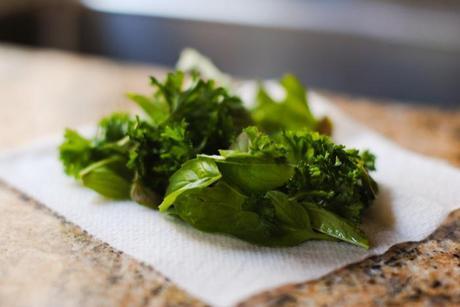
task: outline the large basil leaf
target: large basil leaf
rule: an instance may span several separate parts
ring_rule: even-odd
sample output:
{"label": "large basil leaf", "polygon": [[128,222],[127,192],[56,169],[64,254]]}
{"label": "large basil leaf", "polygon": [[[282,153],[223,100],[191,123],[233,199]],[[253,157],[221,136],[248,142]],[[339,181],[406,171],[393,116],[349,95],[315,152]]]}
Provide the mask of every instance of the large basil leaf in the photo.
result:
{"label": "large basil leaf", "polygon": [[174,214],[194,227],[203,231],[228,234],[249,242],[261,245],[270,246],[290,246],[298,244],[306,240],[317,238],[313,232],[309,229],[300,229],[285,227],[281,227],[266,220],[256,212],[244,210],[244,205],[248,198],[240,193],[223,181],[220,181],[214,186],[201,189],[190,190],[180,195],[174,203]]}
{"label": "large basil leaf", "polygon": [[159,207],[159,211],[166,211],[174,202],[178,196],[186,191],[194,189],[207,187],[221,178],[222,176],[215,162],[211,159],[199,157],[198,158],[190,160],[183,164],[182,167],[171,176],[165,198]]}
{"label": "large basil leaf", "polygon": [[243,195],[227,184],[223,181],[219,181],[215,186],[187,191],[178,197],[175,202],[174,209],[174,213],[182,219],[196,228],[208,232],[214,232],[228,234],[253,243],[264,245],[269,245],[271,236],[270,227],[257,213],[243,210],[243,205],[248,198]]}
{"label": "large basil leaf", "polygon": [[211,232],[231,232],[238,220],[238,215],[242,210],[242,206],[246,199],[246,197],[230,187],[227,183],[220,181],[215,186],[199,189],[188,190],[177,197],[174,203],[174,213],[195,227],[201,230]]}
{"label": "large basil leaf", "polygon": [[243,191],[252,193],[257,192],[264,192],[283,186],[294,174],[294,167],[284,162],[279,162],[269,158],[255,156],[247,153],[228,151],[221,151],[222,156],[210,156],[208,157],[214,159],[226,182],[236,186]]}

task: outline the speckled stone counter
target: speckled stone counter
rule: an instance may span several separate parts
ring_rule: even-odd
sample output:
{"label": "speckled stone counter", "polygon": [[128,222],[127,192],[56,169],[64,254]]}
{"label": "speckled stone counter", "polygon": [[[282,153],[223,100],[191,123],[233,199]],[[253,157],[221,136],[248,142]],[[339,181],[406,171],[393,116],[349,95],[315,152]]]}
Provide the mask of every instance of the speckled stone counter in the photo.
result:
{"label": "speckled stone counter", "polygon": [[265,292],[255,296],[244,302],[239,306],[249,306],[262,305],[266,306],[319,305],[333,306],[342,305],[401,305],[406,304],[411,306],[420,305],[449,305],[456,306],[460,305],[460,209],[450,215],[441,227],[426,239],[420,242],[412,242],[395,245],[383,255],[375,256],[333,272],[315,281],[289,285]]}
{"label": "speckled stone counter", "polygon": [[39,203],[0,181],[0,306],[158,306],[171,305],[202,306],[203,304],[185,293],[151,267],[142,263],[98,240]]}
{"label": "speckled stone counter", "polygon": [[[154,269],[96,239],[20,192],[0,182],[0,306],[202,306],[201,302],[180,289]],[[32,141],[45,134],[60,133],[65,126],[72,126],[95,121],[101,116],[115,110],[131,108],[123,97],[125,91],[149,92],[146,75],[165,73],[161,68],[115,63],[104,59],[88,58],[49,51],[26,50],[8,46],[0,46],[0,124],[0,150]],[[405,243],[395,246],[383,255],[373,257],[331,273],[318,280],[272,289],[241,302],[241,306],[264,305],[398,305],[404,303],[415,305],[460,305],[460,211],[456,211],[430,238],[418,243]],[[341,108],[356,119],[412,150],[445,159],[456,165],[460,165],[460,111],[444,112],[431,109],[410,107],[395,103],[377,104],[366,100],[348,98],[329,93],[324,93]]]}

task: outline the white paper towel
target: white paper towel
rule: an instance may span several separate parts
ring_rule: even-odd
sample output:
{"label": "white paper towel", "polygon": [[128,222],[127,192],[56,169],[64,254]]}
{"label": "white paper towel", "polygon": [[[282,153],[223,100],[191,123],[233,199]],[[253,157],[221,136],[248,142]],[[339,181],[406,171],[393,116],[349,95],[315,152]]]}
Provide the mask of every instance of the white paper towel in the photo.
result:
{"label": "white paper towel", "polygon": [[345,243],[329,242],[307,242],[299,246],[290,248],[265,248],[252,245],[226,236],[203,233],[176,220],[128,201],[121,202],[109,201],[101,198],[91,191],[81,187],[70,178],[64,175],[58,159],[56,148],[61,139],[46,142],[16,151],[0,155],[0,178],[23,191],[80,226],[96,237],[152,266],[187,291],[213,305],[230,305],[252,294],[284,283],[304,281],[318,277],[348,263],[359,260],[373,253],[380,253],[392,245],[401,241],[422,239],[435,229],[450,211],[460,206],[460,171],[441,161],[416,154],[403,149],[364,127],[350,120],[321,97],[312,94],[312,104],[316,112],[329,114],[335,125],[335,138],[338,142],[361,149],[369,149],[377,155],[377,171],[374,176],[381,190],[377,200],[367,214],[363,227],[370,238],[373,247],[369,252]]}

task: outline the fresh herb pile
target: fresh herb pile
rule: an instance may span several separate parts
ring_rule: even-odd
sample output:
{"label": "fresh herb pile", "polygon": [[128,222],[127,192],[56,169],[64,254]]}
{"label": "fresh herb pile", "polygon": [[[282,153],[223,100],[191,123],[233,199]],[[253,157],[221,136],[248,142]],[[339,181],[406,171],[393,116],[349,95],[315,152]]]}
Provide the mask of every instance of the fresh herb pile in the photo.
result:
{"label": "fresh herb pile", "polygon": [[261,85],[256,98],[256,106],[250,110],[245,109],[240,98],[210,80],[204,80],[196,73],[187,78],[181,71],[168,74],[163,83],[151,77],[154,93],[150,97],[133,94],[128,96],[145,112],[143,117],[120,113],[113,114],[100,121],[96,135],[89,139],[70,129],[66,130],[64,142],[60,146],[60,158],[67,174],[74,177],[85,186],[108,198],[117,199],[129,199],[175,216],[203,231],[225,233],[256,244],[271,246],[293,246],[310,239],[341,240],[366,248],[370,245],[359,227],[364,210],[371,204],[377,192],[377,185],[368,172],[374,169],[374,156],[368,152],[360,152],[334,144],[326,134],[331,133],[331,124],[328,118],[317,119],[310,111],[304,88],[295,77],[288,75],[280,80],[287,96],[281,101],[275,101]]}

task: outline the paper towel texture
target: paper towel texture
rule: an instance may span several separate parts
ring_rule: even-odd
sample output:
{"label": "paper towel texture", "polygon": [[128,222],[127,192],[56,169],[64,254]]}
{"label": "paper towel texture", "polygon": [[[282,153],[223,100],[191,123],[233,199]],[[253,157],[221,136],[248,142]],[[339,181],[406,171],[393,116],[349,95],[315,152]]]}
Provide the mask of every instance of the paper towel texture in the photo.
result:
{"label": "paper towel texture", "polygon": [[361,259],[371,254],[382,252],[395,243],[410,240],[420,240],[434,230],[450,211],[460,206],[460,171],[439,160],[421,156],[403,149],[366,128],[352,121],[321,97],[312,94],[312,106],[316,113],[324,113],[331,117],[335,125],[334,138],[337,142],[361,149],[369,149],[377,155],[377,171],[374,175],[381,189],[377,200],[367,213],[363,227],[370,238],[373,248],[368,251],[344,243],[332,242],[307,242],[299,246],[290,248],[267,248],[255,246],[226,236],[203,233],[167,216],[127,201],[123,202],[105,200],[89,190],[81,187],[70,178],[65,176],[58,160],[57,148],[60,138],[0,155],[0,178],[23,191],[80,226],[96,237],[152,266],[187,291],[213,305],[225,306],[231,305],[248,296],[262,290],[290,282],[298,282],[316,278],[344,265]]}

